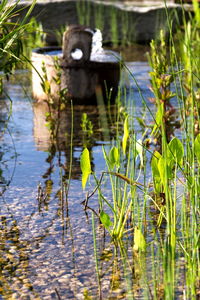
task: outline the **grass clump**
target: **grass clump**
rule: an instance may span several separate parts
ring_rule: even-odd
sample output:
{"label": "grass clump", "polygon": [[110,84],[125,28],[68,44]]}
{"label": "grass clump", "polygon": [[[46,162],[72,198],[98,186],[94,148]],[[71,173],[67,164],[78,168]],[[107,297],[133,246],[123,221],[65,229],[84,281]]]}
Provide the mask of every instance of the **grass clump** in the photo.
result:
{"label": "grass clump", "polygon": [[15,22],[14,24],[11,19],[19,12],[16,10],[18,2],[14,3],[15,4],[10,4],[8,0],[2,0],[0,6],[0,69],[5,75],[9,75],[11,73],[15,66],[20,60],[20,55],[23,53],[22,38],[24,38],[26,30],[29,26],[28,19],[33,8],[35,4],[35,1],[33,1],[24,18],[20,23]]}

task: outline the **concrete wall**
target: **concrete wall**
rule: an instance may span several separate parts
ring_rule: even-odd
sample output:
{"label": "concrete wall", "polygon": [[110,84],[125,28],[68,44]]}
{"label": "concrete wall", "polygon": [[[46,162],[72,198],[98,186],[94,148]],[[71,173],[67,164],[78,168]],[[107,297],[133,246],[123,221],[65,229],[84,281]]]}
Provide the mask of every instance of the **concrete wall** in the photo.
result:
{"label": "concrete wall", "polygon": [[[47,34],[47,40],[48,44],[52,45],[56,43],[55,35],[55,31],[66,25],[73,24],[82,24],[93,27],[97,27],[101,29],[103,33],[103,37],[104,41],[119,40],[128,40],[132,42],[146,43],[155,38],[162,27],[167,33],[168,31],[166,12],[163,2],[153,0],[153,5],[143,6],[139,0],[140,5],[138,5],[138,1],[117,1],[113,0],[109,1],[88,1],[88,2],[81,0],[57,0],[55,1],[38,1],[35,6],[31,15],[35,17],[38,21],[42,23],[44,30]],[[172,1],[168,1],[168,12],[173,21],[174,30],[177,25],[176,15],[178,15],[180,22],[181,20],[181,7],[177,5],[170,3]],[[26,4],[20,3],[18,8],[22,7]],[[22,10],[21,15],[25,14],[25,10]],[[146,0],[142,2],[147,2]]]}

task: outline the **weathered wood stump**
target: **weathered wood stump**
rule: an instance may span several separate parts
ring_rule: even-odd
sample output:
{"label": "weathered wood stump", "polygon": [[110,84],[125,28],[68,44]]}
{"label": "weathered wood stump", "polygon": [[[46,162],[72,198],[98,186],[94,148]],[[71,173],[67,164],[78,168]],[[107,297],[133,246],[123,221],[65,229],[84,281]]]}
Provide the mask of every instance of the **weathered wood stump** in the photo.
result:
{"label": "weathered wood stump", "polygon": [[[111,52],[107,52],[102,49],[97,56],[91,56],[94,35],[94,31],[87,27],[76,25],[74,25],[69,27],[63,36],[63,44],[62,51],[58,56],[58,61],[62,70],[61,75],[61,85],[57,86],[55,83],[56,72],[54,64],[55,55],[51,55],[52,51],[57,50],[57,48],[41,48],[34,50],[32,55],[33,69],[33,75],[32,79],[33,83],[33,97],[37,100],[48,100],[47,96],[44,92],[41,86],[43,74],[42,74],[44,67],[46,70],[46,75],[50,85],[51,94],[51,98],[57,100],[59,97],[59,91],[63,89],[67,89],[66,97],[73,100],[74,104],[87,104],[96,103],[98,97],[103,97],[104,101],[108,100],[106,95],[110,94],[109,102],[115,99],[117,93],[120,76],[120,62],[118,58],[110,59]],[[117,56],[116,52],[113,56]]]}
{"label": "weathered wood stump", "polygon": [[[72,25],[68,27],[63,36],[63,44],[62,48],[63,52],[63,60],[65,63],[77,65],[83,64],[89,62],[92,49],[92,44],[93,34],[94,32],[88,28],[84,26],[74,25]],[[75,56],[77,52],[77,56],[75,58]]]}

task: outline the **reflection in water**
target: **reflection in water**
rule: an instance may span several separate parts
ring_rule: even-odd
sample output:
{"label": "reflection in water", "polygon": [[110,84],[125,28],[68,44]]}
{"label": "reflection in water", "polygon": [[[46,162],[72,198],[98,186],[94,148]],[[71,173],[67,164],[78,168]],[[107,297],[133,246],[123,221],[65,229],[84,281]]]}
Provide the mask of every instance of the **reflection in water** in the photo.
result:
{"label": "reflection in water", "polygon": [[[72,171],[70,175],[72,179],[79,179],[81,174],[79,158],[75,154],[75,149],[85,147],[92,149],[93,146],[103,144],[109,142],[116,132],[117,109],[117,105],[106,107],[104,105],[96,106],[89,106],[77,105],[71,108],[70,104],[64,109],[59,112],[55,111],[51,112],[56,123],[56,136],[53,136],[47,125],[47,116],[49,112],[49,106],[44,102],[42,103],[35,103],[33,107],[34,111],[34,137],[37,148],[40,151],[48,151],[49,155],[47,161],[49,164],[49,168],[43,176],[44,178],[48,178],[53,170],[56,158],[59,167],[63,169],[65,178],[69,177],[69,172],[70,166],[73,166]],[[65,161],[63,165],[61,157],[65,156]],[[86,128],[88,123],[91,128]]]}
{"label": "reflection in water", "polygon": [[0,185],[1,187],[0,194],[2,193],[7,182],[5,178],[3,173],[4,173],[5,166],[4,163],[4,151],[2,145],[1,147],[2,142],[3,134],[6,128],[7,114],[7,107],[6,102],[2,99],[0,99],[0,143],[1,141],[0,146]]}
{"label": "reflection in water", "polygon": [[[73,125],[73,132],[75,133],[73,137],[73,146],[75,147],[83,145],[83,136],[84,132],[82,130],[81,123],[82,115],[86,113],[94,128],[94,135],[92,138],[93,144],[96,141],[101,141],[103,142],[110,141],[110,137],[114,134],[113,126],[115,125],[117,116],[117,105],[107,106],[109,107],[101,106],[101,107],[94,105],[88,106],[81,105],[77,105],[73,107],[73,113],[70,105],[66,105],[68,107],[61,111],[59,117],[58,115],[56,121],[59,125],[59,127],[56,144],[57,144],[57,150],[63,150],[66,146],[70,144],[70,138],[72,127]],[[49,111],[48,105],[44,102],[38,102],[40,103],[35,103],[33,107],[34,111],[34,136],[36,145],[38,150],[47,151],[51,143],[50,132],[46,125],[47,121],[47,114]],[[102,127],[105,117],[107,120],[108,128]],[[58,112],[54,111],[53,113],[54,115]],[[73,115],[73,123],[72,120],[72,113]],[[109,135],[106,134],[109,130]],[[105,140],[106,136],[108,138]]]}
{"label": "reflection in water", "polygon": [[[37,150],[42,151],[47,151],[48,155],[46,162],[48,163],[48,167],[43,175],[44,183],[42,186],[41,182],[38,187],[38,194],[37,198],[39,211],[45,208],[46,211],[48,211],[54,188],[53,174],[56,168],[59,168],[59,172],[60,182],[58,190],[53,194],[59,205],[59,214],[62,219],[63,232],[65,232],[68,227],[69,214],[68,213],[68,195],[71,179],[75,180],[80,179],[81,173],[79,158],[76,153],[77,148],[82,149],[86,146],[90,151],[98,142],[98,145],[110,142],[116,130],[116,119],[119,123],[119,118],[117,118],[117,105],[114,105],[106,107],[104,105],[94,106],[95,105],[89,106],[77,105],[73,107],[70,105],[65,106],[63,110],[59,111],[55,110],[50,111],[49,107],[44,101],[40,103],[35,103],[33,107],[34,111],[34,137]],[[56,134],[50,130],[47,125],[47,117],[51,112],[51,116],[55,123],[54,126]],[[91,166],[94,168],[93,158],[91,153]],[[119,131],[120,126],[118,126]]]}
{"label": "reflection in water", "polygon": [[[12,110],[12,102],[10,101],[6,101],[2,96],[2,99],[0,99],[0,196],[2,196],[6,190],[12,180],[13,175],[14,173],[17,154],[15,150],[13,139],[8,127],[9,119],[11,118]],[[14,166],[12,172],[9,170],[8,165],[8,160],[12,159],[11,160],[15,159],[14,160]],[[4,136],[5,132],[7,132],[11,141],[12,146],[8,145],[10,143],[4,141]],[[9,154],[9,159],[8,157]]]}
{"label": "reflection in water", "polygon": [[[140,253],[133,250],[133,240],[131,235],[126,239],[122,241],[114,242],[106,241],[105,232],[101,227],[97,227],[96,236],[96,241],[97,245],[96,252],[96,256],[99,257],[96,273],[99,284],[98,285],[98,289],[99,299],[139,299],[138,296],[143,293],[142,288],[147,275],[146,270],[146,258],[144,253]],[[109,295],[104,292],[109,289]]]}

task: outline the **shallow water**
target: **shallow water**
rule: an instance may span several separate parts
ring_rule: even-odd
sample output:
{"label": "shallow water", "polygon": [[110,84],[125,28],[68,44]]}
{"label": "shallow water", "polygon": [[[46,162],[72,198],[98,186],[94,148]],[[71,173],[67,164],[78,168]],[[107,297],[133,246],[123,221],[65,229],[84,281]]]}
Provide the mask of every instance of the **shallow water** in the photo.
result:
{"label": "shallow water", "polygon": [[[94,123],[94,137],[89,142],[89,146],[92,151],[92,165],[98,177],[105,168],[101,145],[109,146],[113,137],[112,126],[102,128],[102,108],[91,106],[74,106],[74,135],[72,153],[72,176],[67,199],[62,197],[61,180],[68,180],[70,156],[71,114],[70,109],[62,118],[62,131],[55,149],[50,139],[48,130],[45,125],[45,105],[34,105],[31,95],[31,90],[29,72],[19,72],[6,86],[7,92],[12,100],[12,114],[4,133],[1,137],[1,160],[0,164],[1,176],[1,195],[0,216],[1,235],[0,250],[3,282],[0,291],[2,299],[20,299],[80,299],[84,299],[85,290],[96,297],[98,288],[96,277],[93,247],[92,227],[90,213],[87,218],[81,202],[86,198],[81,186],[80,156],[84,142],[80,126],[80,120],[83,112],[87,112],[89,119]],[[132,112],[134,117],[144,114],[145,107],[132,76],[136,79],[145,98],[151,97],[151,93],[148,87],[149,81],[148,73],[149,69],[147,62],[134,62],[126,64],[131,73],[124,72],[121,85],[126,87],[126,101],[131,112],[133,106],[138,108]],[[112,271],[108,268],[106,259],[102,259],[101,267],[104,272],[102,283],[102,293],[106,298],[110,289],[110,275]],[[99,230],[97,238],[99,249],[105,254],[104,248],[107,242],[103,230]],[[1,120],[7,120],[10,101],[1,100]],[[123,280],[111,295],[114,299],[124,292]],[[92,207],[98,209],[97,195],[92,198]],[[141,134],[135,121],[136,131],[138,128],[138,139]],[[148,103],[150,109],[154,110],[154,104]],[[147,116],[146,122],[151,122],[151,116]],[[113,246],[107,250],[107,259]],[[1,123],[1,128],[4,128],[5,123]],[[108,197],[111,191],[107,190]],[[103,116],[107,118],[107,113]]]}

